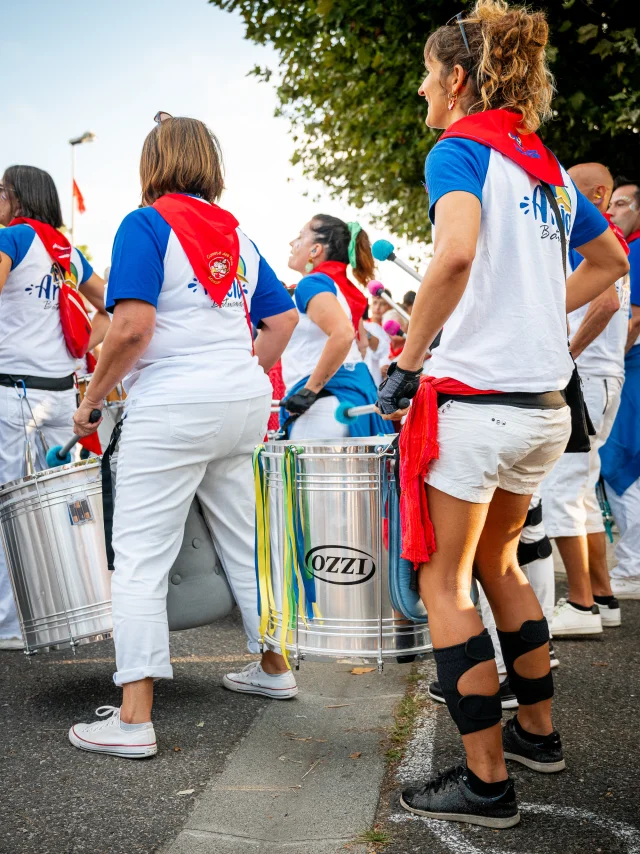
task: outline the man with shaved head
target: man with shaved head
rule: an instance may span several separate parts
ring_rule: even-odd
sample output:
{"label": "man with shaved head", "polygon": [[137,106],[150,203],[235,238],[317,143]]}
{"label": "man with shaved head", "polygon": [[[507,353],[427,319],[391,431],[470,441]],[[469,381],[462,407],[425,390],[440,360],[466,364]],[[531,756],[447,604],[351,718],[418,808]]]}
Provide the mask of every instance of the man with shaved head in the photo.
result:
{"label": "man with shaved head", "polygon": [[[569,588],[568,599],[557,606],[551,626],[553,637],[602,634],[603,627],[617,626],[621,623],[620,607],[609,586],[604,525],[595,490],[600,474],[599,448],[604,444],[614,423],[624,379],[624,352],[628,328],[629,285],[626,276],[590,303],[569,315],[570,346],[582,380],[585,401],[596,431],[589,453],[565,454],[542,484],[545,529],[548,536],[555,539],[567,572]],[[603,212],[607,210],[615,182],[608,169],[600,163],[583,163],[570,168],[569,174],[579,190]],[[571,268],[575,269],[583,259],[572,249],[570,255]],[[596,587],[592,588],[592,573]]]}
{"label": "man with shaved head", "polygon": [[631,317],[627,341],[625,365],[626,375],[619,412],[609,439],[602,451],[602,472],[607,484],[609,501],[621,535],[616,547],[617,564],[611,572],[611,590],[620,599],[640,599],[640,345],[638,339],[640,325],[640,176],[634,179],[619,177],[616,181],[608,212],[611,218],[623,232],[629,245]]}

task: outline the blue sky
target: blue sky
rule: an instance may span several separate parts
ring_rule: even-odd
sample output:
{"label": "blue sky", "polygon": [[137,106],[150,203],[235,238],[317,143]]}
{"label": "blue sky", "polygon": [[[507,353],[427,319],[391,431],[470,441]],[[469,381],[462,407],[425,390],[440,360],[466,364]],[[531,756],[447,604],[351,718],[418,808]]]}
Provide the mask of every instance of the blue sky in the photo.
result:
{"label": "blue sky", "polygon": [[[258,82],[246,73],[256,64],[278,67],[276,53],[245,41],[242,21],[209,5],[205,0],[63,0],[54,4],[45,0],[2,0],[2,121],[0,133],[0,170],[13,163],[34,164],[52,173],[60,191],[66,223],[70,224],[71,190],[70,139],[90,130],[97,134],[97,141],[76,148],[76,178],[86,202],[87,213],[76,216],[76,243],[89,244],[97,271],[102,272],[109,259],[113,237],[122,218],[139,203],[138,164],[142,143],[158,110],[201,118],[216,132],[225,155],[227,188],[221,204],[232,211],[282,279],[292,283],[298,276],[287,269],[288,244],[314,212],[325,212],[367,223],[366,215],[323,197],[319,205],[310,199],[323,189],[303,179],[288,161],[293,150],[287,121],[273,117],[276,100],[272,85]],[[413,286],[411,280],[387,262],[379,275],[398,295]],[[371,237],[394,237],[372,229]]]}

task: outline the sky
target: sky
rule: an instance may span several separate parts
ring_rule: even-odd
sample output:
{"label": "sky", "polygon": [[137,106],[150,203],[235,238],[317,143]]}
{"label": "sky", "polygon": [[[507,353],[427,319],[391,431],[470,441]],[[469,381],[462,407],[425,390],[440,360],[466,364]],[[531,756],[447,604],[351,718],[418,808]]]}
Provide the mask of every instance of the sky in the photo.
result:
{"label": "sky", "polygon": [[[71,221],[71,147],[67,142],[89,130],[97,135],[95,142],[76,147],[76,180],[85,199],[86,213],[76,214],[75,243],[88,245],[97,272],[102,273],[109,262],[111,247],[120,221],[141,201],[138,168],[142,143],[158,110],[205,120],[221,141],[226,167],[226,189],[220,204],[232,212],[282,280],[293,284],[299,275],[287,269],[288,245],[314,213],[322,212],[361,222],[374,240],[385,236],[400,250],[406,247],[388,233],[371,228],[365,213],[330,199],[321,185],[307,181],[289,162],[293,149],[288,120],[274,117],[276,98],[274,86],[246,75],[256,64],[278,69],[278,56],[273,50],[244,40],[244,25],[239,15],[226,13],[201,0],[30,0],[2,0],[2,34],[3,98],[0,131],[0,171],[15,163],[35,165],[51,173],[60,191],[66,225]],[[390,262],[382,262],[378,276],[398,298],[418,284]]]}

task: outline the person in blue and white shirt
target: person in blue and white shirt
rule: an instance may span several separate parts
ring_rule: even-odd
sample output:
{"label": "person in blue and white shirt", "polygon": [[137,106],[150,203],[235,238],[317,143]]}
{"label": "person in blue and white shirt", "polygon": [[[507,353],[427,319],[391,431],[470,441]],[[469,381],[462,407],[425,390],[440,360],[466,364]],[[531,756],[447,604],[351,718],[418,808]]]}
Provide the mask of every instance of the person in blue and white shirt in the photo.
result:
{"label": "person in blue and white shirt", "polygon": [[[132,758],[154,755],[158,749],[151,717],[154,678],[172,678],[166,604],[169,571],[179,552],[188,511],[196,494],[242,616],[251,652],[260,652],[254,549],[254,493],[252,453],[265,436],[273,392],[266,371],[278,360],[297,322],[292,300],[263,257],[232,216],[214,204],[224,188],[218,142],[205,125],[195,119],[167,117],[159,121],[144,143],[140,169],[144,206],[126,216],[115,237],[106,303],[114,318],[85,397],[75,417],[76,432],[84,436],[97,428],[88,421],[91,409],[100,406],[105,393],[123,379],[128,398],[119,451],[113,537],[115,555],[112,594],[116,663],[115,684],[123,688],[123,703],[106,721],[73,726],[69,734],[72,744],[84,749]],[[223,678],[228,689],[286,699],[298,693],[294,678],[281,656],[266,650],[261,660]],[[254,346],[251,324],[261,327]]]}
{"label": "person in blue and white shirt", "polygon": [[[76,402],[73,376],[79,362],[67,349],[60,320],[59,292],[63,274],[34,228],[48,228],[64,242],[64,236],[57,231],[63,224],[59,198],[54,182],[47,172],[31,166],[15,165],[6,170],[0,182],[0,226],[0,266],[0,484],[24,476],[25,428],[29,437],[36,470],[46,469],[46,452],[40,440],[39,429],[49,447],[65,444],[71,434]],[[89,347],[101,342],[109,323],[104,307],[104,283],[78,249],[71,248],[71,264],[75,271],[79,291],[96,309]],[[23,642],[3,549],[0,543],[0,649],[22,649]],[[10,224],[15,218],[26,218],[34,223]]]}

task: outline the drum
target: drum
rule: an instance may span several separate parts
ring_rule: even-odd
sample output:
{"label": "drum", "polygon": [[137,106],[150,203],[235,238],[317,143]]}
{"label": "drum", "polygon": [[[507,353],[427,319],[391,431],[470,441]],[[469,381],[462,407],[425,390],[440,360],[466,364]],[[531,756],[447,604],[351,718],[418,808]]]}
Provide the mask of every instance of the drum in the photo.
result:
{"label": "drum", "polygon": [[[307,440],[295,445],[285,441],[269,441],[260,455],[263,475],[258,507],[263,503],[268,521],[269,554],[268,578],[261,585],[261,611],[266,640],[276,647],[286,646],[296,662],[305,656],[373,658],[381,669],[384,658],[428,652],[432,649],[427,625],[411,623],[392,607],[389,591],[389,561],[386,510],[394,463],[390,449],[391,437],[343,438],[332,441]],[[298,571],[290,569],[293,548],[298,553]]]}
{"label": "drum", "polygon": [[[123,386],[120,382],[113,390],[108,393],[105,399],[107,406],[113,404],[118,405],[118,404],[122,405],[127,396]],[[78,376],[76,379],[78,389],[78,393],[80,402],[83,400],[92,377],[92,375],[86,375],[84,376]]]}
{"label": "drum", "polygon": [[[123,417],[126,398],[127,396],[123,386],[120,382],[113,390],[108,393],[105,399],[105,406],[103,410],[103,419],[98,428],[98,435],[102,447],[107,448],[111,435],[116,425]],[[92,375],[85,375],[76,377],[79,401],[83,400],[92,377]]]}

